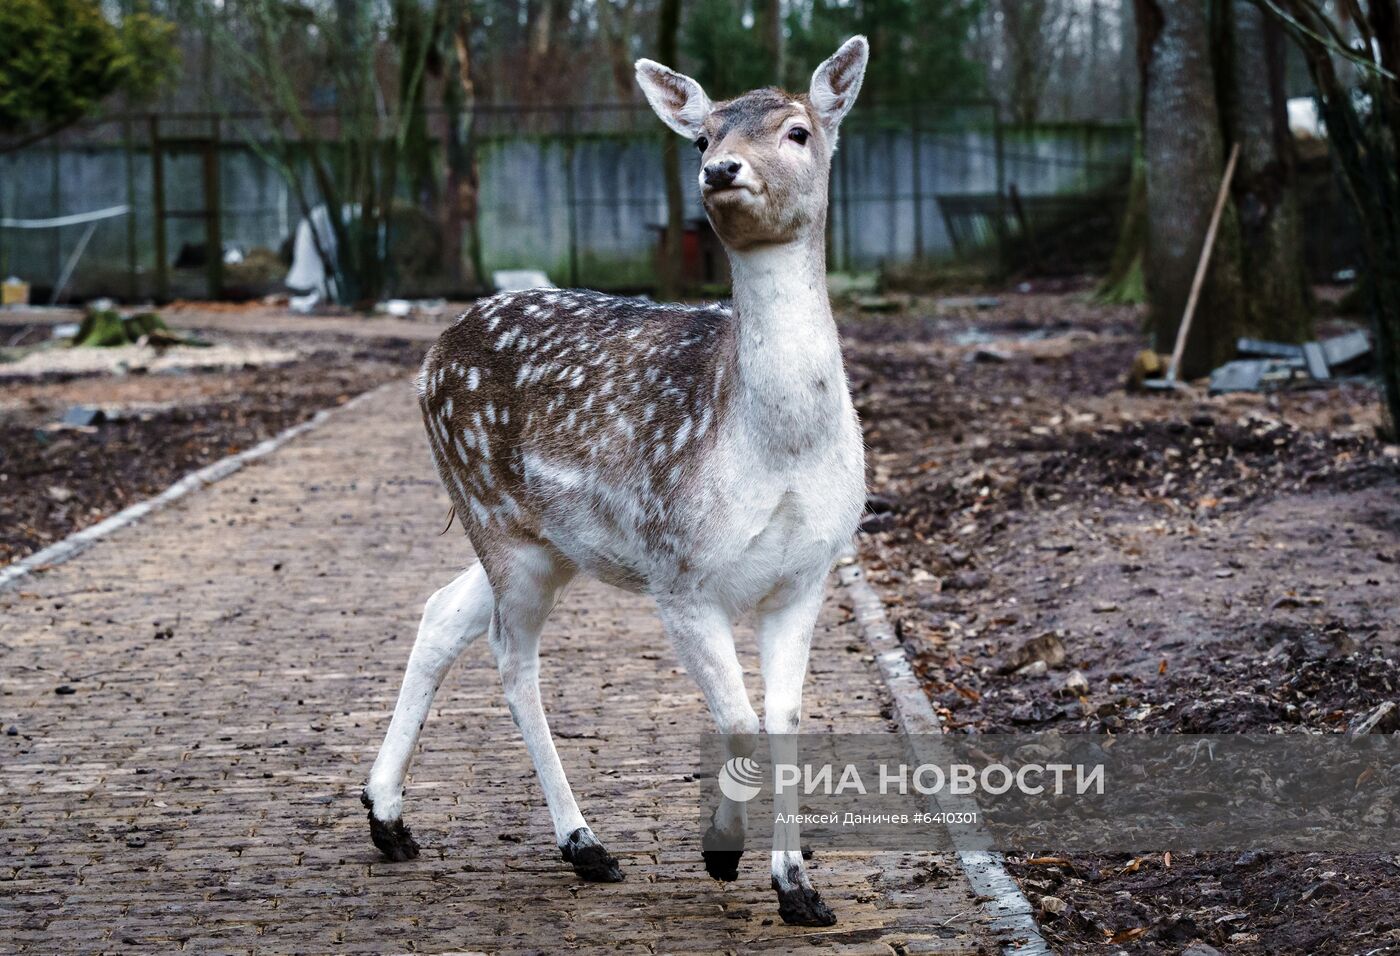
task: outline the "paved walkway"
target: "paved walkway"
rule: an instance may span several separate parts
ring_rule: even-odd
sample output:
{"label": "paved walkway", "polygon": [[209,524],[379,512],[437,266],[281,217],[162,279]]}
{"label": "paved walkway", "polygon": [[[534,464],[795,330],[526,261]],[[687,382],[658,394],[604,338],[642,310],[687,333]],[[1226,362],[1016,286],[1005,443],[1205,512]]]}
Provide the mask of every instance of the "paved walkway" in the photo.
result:
{"label": "paved walkway", "polygon": [[[388,719],[423,600],[468,560],[460,534],[438,536],[448,506],[430,467],[409,385],[404,383],[338,415],[261,462],[113,536],[74,560],[0,593],[0,722],[11,735],[0,738],[0,951],[73,953],[138,947],[159,953],[537,951],[709,952],[794,949],[801,941],[849,952],[987,952],[970,889],[950,860],[921,854],[818,853],[810,872],[841,921],[828,930],[791,929],[777,922],[764,854],[749,854],[737,884],[719,885],[704,874],[688,809],[697,799],[686,746],[708,722],[698,691],[678,667],[644,601],[590,583],[573,589],[550,622],[543,645],[544,691],[558,746],[586,816],[628,872],[623,885],[582,885],[559,858],[526,752],[508,715],[485,641],[470,650],[442,689],[409,784],[406,816],[426,850],[414,863],[384,864],[370,844],[358,793]],[[816,637],[804,730],[889,730],[879,678],[836,593]]]}

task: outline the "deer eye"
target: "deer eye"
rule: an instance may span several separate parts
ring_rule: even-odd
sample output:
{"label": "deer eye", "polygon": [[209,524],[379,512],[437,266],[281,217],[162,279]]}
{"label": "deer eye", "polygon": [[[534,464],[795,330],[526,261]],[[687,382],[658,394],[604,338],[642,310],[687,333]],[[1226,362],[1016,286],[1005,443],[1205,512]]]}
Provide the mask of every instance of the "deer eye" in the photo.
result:
{"label": "deer eye", "polygon": [[794,127],[788,134],[788,138],[800,145],[805,145],[808,140],[810,135],[808,131],[801,127]]}
{"label": "deer eye", "polygon": [[694,144],[699,152],[703,154],[708,149],[709,143],[708,139],[702,135],[696,140]]}

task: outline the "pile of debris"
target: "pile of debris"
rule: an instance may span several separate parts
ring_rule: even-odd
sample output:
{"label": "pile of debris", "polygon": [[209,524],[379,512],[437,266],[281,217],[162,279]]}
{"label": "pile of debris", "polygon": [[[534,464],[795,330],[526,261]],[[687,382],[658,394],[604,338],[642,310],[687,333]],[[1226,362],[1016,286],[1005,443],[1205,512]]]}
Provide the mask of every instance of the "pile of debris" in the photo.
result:
{"label": "pile of debris", "polygon": [[1244,338],[1238,339],[1237,350],[1242,357],[1212,371],[1209,389],[1212,394],[1247,391],[1256,391],[1288,385],[1295,382],[1324,383],[1364,371],[1373,349],[1365,331],[1356,331],[1319,342],[1315,341],[1299,345]]}

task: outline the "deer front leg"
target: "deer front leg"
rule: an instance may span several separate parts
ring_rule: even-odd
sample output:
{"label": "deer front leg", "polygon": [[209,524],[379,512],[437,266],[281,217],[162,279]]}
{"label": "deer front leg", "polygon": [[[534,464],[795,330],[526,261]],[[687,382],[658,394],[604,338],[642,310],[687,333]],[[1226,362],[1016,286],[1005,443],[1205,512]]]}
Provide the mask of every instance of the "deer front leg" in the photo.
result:
{"label": "deer front leg", "polygon": [[[802,695],[814,627],[823,602],[825,575],[798,591],[760,607],[756,624],[765,694],[764,719],[773,763],[797,764],[796,735],[799,729]],[[778,896],[780,917],[788,924],[810,926],[830,926],[837,918],[811,884],[802,858],[799,826],[795,821],[799,811],[797,795],[791,787],[774,795],[774,842],[772,854],[772,885]]]}
{"label": "deer front leg", "polygon": [[486,633],[493,609],[492,592],[481,564],[475,565],[433,595],[426,604],[389,728],[360,799],[368,810],[372,841],[389,860],[400,861],[417,857],[420,849],[402,819],[403,785],[412,757],[435,695],[451,666],[471,643]]}
{"label": "deer front leg", "polygon": [[625,878],[619,864],[593,833],[579,810],[551,735],[543,705],[539,683],[539,635],[561,589],[575,573],[571,565],[539,545],[516,542],[492,556],[491,578],[496,588],[496,606],[489,639],[496,659],[509,711],[525,742],[548,806],[561,855],[580,878],[592,882],[620,882]]}
{"label": "deer front leg", "polygon": [[[735,647],[729,618],[722,609],[705,603],[673,602],[661,604],[661,620],[683,666],[702,691],[719,731],[725,738],[726,761],[738,756],[751,756],[756,748],[759,720],[749,701]],[[702,842],[702,852],[707,872],[715,879],[728,882],[737,879],[747,821],[744,803],[722,797]]]}

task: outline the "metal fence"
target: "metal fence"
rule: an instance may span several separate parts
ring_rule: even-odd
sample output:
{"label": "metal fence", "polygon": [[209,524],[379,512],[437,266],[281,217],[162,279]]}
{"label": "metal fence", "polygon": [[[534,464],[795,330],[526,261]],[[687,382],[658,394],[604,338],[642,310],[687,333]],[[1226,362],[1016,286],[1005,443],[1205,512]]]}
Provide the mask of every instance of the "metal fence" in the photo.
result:
{"label": "metal fence", "polygon": [[[165,114],[116,117],[83,125],[20,152],[0,155],[0,219],[43,219],[125,204],[130,213],[96,224],[65,294],[72,299],[102,294],[128,298],[247,296],[278,289],[293,231],[303,213],[294,191],[268,160],[269,118],[256,114]],[[1003,125],[991,103],[861,109],[846,120],[833,169],[829,243],[831,268],[858,271],[944,260],[996,241],[1005,222],[1029,231],[1031,220],[1054,211],[1047,198],[1090,197],[1094,209],[1126,184],[1134,139],[1127,125],[1061,124],[1026,128]],[[658,243],[666,217],[662,159],[663,127],[644,105],[607,104],[560,108],[482,108],[476,118],[480,168],[479,231],[485,269],[541,268],[562,284],[638,290],[654,284]],[[40,298],[52,291],[86,226],[35,231],[0,228],[0,273],[27,279]],[[460,294],[434,254],[430,235],[398,275],[395,292],[404,295]],[[430,233],[443,227],[445,205],[433,196],[402,197]],[[430,163],[441,181],[446,116],[429,113]],[[682,156],[689,220],[702,220],[687,150]],[[313,116],[317,136],[333,144],[339,135],[334,115]],[[978,227],[979,217],[995,219],[990,235]]]}

